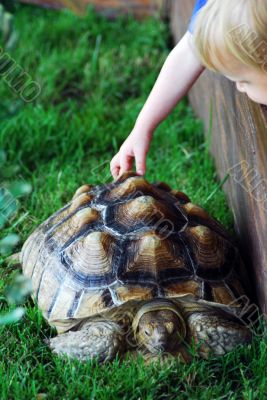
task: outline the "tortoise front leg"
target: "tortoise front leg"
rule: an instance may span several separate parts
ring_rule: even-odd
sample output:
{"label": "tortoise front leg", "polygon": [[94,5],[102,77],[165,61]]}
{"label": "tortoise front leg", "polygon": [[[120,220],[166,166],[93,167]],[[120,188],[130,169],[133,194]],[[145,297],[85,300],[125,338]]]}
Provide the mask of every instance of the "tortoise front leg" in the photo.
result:
{"label": "tortoise front leg", "polygon": [[60,355],[65,355],[71,358],[75,358],[84,361],[97,357],[102,362],[112,360],[116,354],[124,351],[124,336],[121,327],[113,321],[90,321],[84,324],[79,330],[67,332],[49,340],[48,343],[53,352]]}
{"label": "tortoise front leg", "polygon": [[252,336],[250,329],[231,314],[227,315],[227,313],[221,314],[214,310],[214,312],[206,311],[208,312],[196,312],[188,317],[189,333],[189,340],[193,338],[198,348],[198,345],[200,354],[203,358],[207,358],[209,354],[218,355],[222,355],[233,350],[239,344],[244,345],[251,342]]}

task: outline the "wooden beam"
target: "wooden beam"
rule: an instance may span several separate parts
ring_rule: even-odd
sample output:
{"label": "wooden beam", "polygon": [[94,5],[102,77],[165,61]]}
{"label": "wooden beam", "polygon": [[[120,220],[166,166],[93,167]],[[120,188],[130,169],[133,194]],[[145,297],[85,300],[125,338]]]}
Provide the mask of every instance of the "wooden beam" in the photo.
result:
{"label": "wooden beam", "polygon": [[[210,125],[210,114],[212,111],[211,152],[215,160],[219,178],[223,179],[229,173],[229,177],[224,187],[229,203],[234,215],[235,223],[235,228],[240,240],[240,245],[247,267],[251,267],[257,299],[263,312],[267,317],[267,108],[250,101],[246,95],[237,92],[234,84],[227,79],[209,71],[205,72],[191,90],[189,94],[190,101],[198,116],[204,121],[207,133]],[[172,0],[171,21],[172,31],[176,42],[181,38],[187,28],[195,0]]]}
{"label": "wooden beam", "polygon": [[83,14],[86,13],[87,5],[93,5],[97,12],[101,13],[101,14],[111,18],[115,17],[121,14],[132,14],[138,18],[142,18],[153,15],[159,14],[165,16],[168,9],[169,0],[130,0],[126,1],[120,0],[20,0],[21,2],[26,3],[33,4],[46,7],[57,8],[68,8],[79,14]]}

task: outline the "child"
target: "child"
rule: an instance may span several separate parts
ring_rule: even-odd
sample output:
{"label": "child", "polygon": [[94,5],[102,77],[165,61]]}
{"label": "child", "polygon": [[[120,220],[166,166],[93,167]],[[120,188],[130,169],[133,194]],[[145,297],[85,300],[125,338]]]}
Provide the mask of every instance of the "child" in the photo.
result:
{"label": "child", "polygon": [[111,172],[114,178],[131,169],[134,159],[138,175],[143,175],[146,170],[146,156],[156,127],[164,120],[201,74],[206,67],[223,75],[235,82],[238,90],[247,94],[251,100],[267,105],[267,0],[197,0],[188,31],[170,53],[165,62],[154,86],[146,102],[137,119],[132,131],[110,163]]}

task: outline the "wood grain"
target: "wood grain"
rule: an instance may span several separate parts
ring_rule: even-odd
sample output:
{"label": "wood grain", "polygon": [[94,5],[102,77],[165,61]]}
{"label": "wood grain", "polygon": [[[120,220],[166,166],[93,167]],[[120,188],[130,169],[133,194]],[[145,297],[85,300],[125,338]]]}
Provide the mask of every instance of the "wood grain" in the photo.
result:
{"label": "wood grain", "polygon": [[[223,179],[229,173],[229,177],[223,187],[234,215],[235,227],[239,239],[241,250],[247,266],[250,270],[255,289],[256,298],[263,312],[267,316],[267,108],[250,101],[246,95],[237,92],[234,84],[227,79],[209,71],[205,72],[191,90],[188,96],[198,116],[204,120],[206,132],[208,132],[210,121],[210,115],[212,115],[211,146],[210,150],[214,157],[219,178]],[[171,27],[176,42],[181,38],[187,28],[194,4],[194,0],[176,0],[172,2],[171,19]]]}
{"label": "wood grain", "polygon": [[130,0],[126,1],[120,0],[21,0],[21,2],[33,4],[43,6],[45,7],[60,8],[66,7],[71,9],[79,14],[84,14],[88,5],[93,5],[96,11],[110,18],[114,18],[120,14],[125,14],[129,13],[133,15],[138,18],[143,18],[148,16],[155,15],[159,13],[165,15],[166,13],[168,0]]}

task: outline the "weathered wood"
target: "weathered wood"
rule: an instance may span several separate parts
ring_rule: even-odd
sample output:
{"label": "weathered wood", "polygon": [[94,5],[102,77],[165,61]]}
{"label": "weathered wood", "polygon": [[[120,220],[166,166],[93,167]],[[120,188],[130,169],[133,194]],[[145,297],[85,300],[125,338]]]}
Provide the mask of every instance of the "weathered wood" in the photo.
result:
{"label": "weathered wood", "polygon": [[21,2],[34,4],[47,7],[60,8],[66,7],[71,9],[76,12],[81,14],[85,13],[88,5],[93,5],[96,11],[108,17],[115,17],[120,14],[125,14],[129,13],[134,15],[135,17],[140,18],[158,14],[159,13],[165,15],[168,5],[168,0],[130,0],[126,1],[120,0],[21,0]]}
{"label": "weathered wood", "polygon": [[[238,92],[234,84],[227,79],[209,71],[205,72],[191,90],[189,94],[190,100],[198,116],[204,120],[207,133],[210,122],[210,112],[212,116],[211,151],[215,159],[218,174],[221,179],[229,173],[229,178],[223,186],[235,218],[235,228],[240,240],[240,246],[247,264],[251,269],[257,298],[263,312],[267,316],[267,155],[267,108],[250,101],[246,95]],[[176,42],[181,38],[187,28],[195,0],[176,0],[172,2],[171,21],[172,29]]]}

